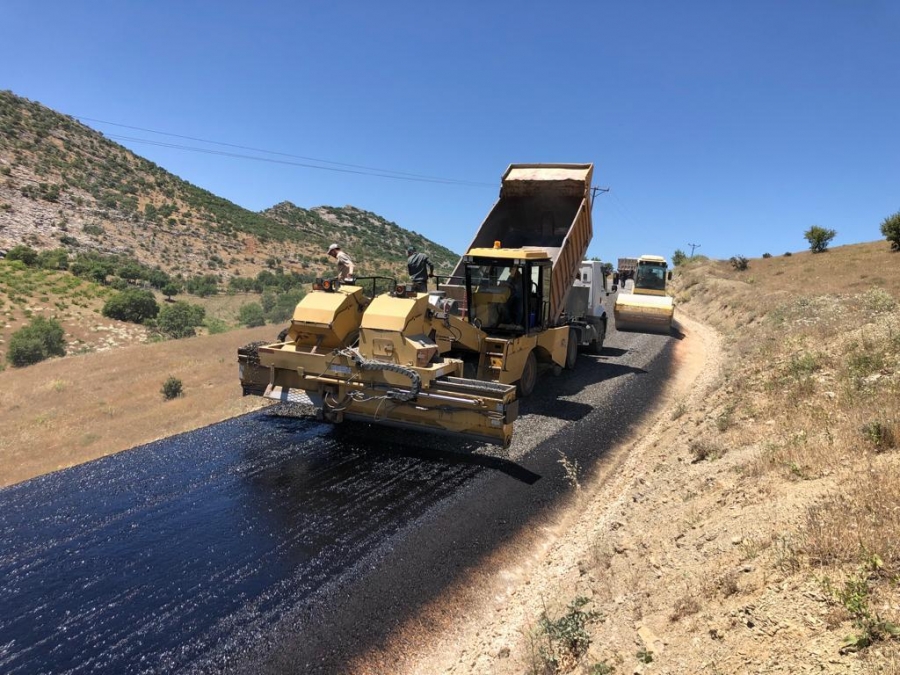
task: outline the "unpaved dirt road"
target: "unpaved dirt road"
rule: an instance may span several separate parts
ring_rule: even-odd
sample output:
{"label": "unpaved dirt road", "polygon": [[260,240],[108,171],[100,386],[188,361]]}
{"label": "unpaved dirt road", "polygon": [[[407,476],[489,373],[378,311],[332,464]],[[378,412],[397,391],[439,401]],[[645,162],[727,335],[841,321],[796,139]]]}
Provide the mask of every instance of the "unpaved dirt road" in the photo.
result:
{"label": "unpaved dirt road", "polygon": [[616,333],[612,330],[602,357],[580,356],[577,370],[541,380],[536,394],[523,405],[513,445],[506,452],[405,432],[349,425],[336,429],[272,408],[0,490],[0,607],[0,671],[8,673],[155,672],[346,672],[352,669],[391,672],[404,650],[396,636],[421,634],[441,623],[432,612],[443,597],[475,582],[499,549],[531,550],[546,528],[571,506],[578,481],[591,481],[613,461],[612,451],[649,419],[672,372],[674,337]]}

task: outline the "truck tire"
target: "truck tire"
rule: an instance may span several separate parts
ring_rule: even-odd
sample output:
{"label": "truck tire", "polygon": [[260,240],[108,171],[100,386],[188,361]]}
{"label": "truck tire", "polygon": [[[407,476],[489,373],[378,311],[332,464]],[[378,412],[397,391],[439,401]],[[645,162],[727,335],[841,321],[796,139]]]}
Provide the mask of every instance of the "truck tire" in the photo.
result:
{"label": "truck tire", "polygon": [[606,323],[605,321],[601,324],[600,335],[589,343],[587,351],[593,355],[600,355],[602,351],[605,339],[606,331]]}
{"label": "truck tire", "polygon": [[537,362],[533,351],[528,354],[521,377],[516,384],[517,388],[517,396],[520,398],[525,398],[531,395],[535,387],[537,376]]}
{"label": "truck tire", "polygon": [[568,370],[573,370],[576,366],[578,351],[579,333],[574,329],[570,328],[568,338],[565,362],[565,368]]}

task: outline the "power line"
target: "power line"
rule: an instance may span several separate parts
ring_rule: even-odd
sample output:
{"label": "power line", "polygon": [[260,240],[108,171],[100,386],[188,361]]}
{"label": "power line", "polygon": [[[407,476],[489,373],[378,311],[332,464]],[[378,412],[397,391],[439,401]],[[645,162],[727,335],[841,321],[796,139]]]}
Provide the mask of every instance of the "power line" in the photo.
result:
{"label": "power line", "polygon": [[701,247],[701,245],[699,244],[695,244],[689,243],[688,246],[690,246],[692,250],[691,251],[691,259],[693,259],[695,249]]}
{"label": "power line", "polygon": [[235,153],[207,148],[203,148],[178,144],[113,134],[106,134],[106,138],[125,141],[206,154],[292,166],[330,171],[335,172],[411,181],[473,187],[496,187],[489,184],[451,179],[416,177],[405,175],[396,175],[344,168],[331,167],[299,162]]}
{"label": "power line", "polygon": [[[412,173],[322,159],[300,155],[178,134],[75,115],[75,119],[87,121],[177,138],[244,150],[318,163],[310,164],[274,160],[255,156],[222,152],[176,144],[168,144],[145,139],[107,134],[107,138],[114,138],[183,150],[261,161],[265,161],[309,168],[390,178],[477,187],[497,187],[493,184]],[[330,163],[333,167],[321,166]],[[335,167],[348,167],[342,170]]]}

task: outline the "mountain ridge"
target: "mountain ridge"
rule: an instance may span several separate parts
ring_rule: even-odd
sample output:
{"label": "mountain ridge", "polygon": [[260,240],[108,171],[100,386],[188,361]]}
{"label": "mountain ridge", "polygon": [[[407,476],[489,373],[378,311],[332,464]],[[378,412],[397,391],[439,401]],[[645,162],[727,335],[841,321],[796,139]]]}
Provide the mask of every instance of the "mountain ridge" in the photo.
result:
{"label": "mountain ridge", "polygon": [[64,247],[70,254],[88,251],[130,256],[140,263],[183,277],[214,274],[224,283],[233,276],[251,276],[268,267],[308,275],[327,274],[335,268],[325,253],[329,244],[337,242],[355,259],[359,273],[395,275],[405,279],[405,246],[412,245],[428,254],[439,271],[450,272],[458,259],[457,253],[372,212],[351,205],[304,208],[285,200],[257,213],[180,178],[71,117],[7,91],[0,91],[0,249],[25,244],[39,250]]}

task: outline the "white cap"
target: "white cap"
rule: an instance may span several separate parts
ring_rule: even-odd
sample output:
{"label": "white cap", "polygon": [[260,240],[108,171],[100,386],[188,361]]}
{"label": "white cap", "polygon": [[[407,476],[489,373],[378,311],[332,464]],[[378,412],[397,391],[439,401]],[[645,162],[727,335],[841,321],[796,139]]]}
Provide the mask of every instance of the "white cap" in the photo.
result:
{"label": "white cap", "polygon": [[341,248],[335,243],[334,243],[329,246],[328,250],[329,254],[331,251]]}

